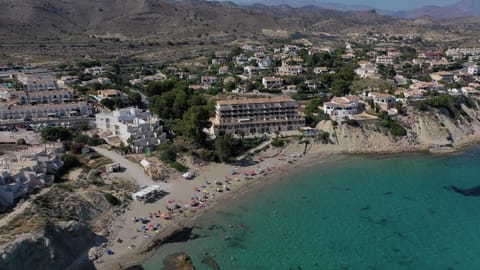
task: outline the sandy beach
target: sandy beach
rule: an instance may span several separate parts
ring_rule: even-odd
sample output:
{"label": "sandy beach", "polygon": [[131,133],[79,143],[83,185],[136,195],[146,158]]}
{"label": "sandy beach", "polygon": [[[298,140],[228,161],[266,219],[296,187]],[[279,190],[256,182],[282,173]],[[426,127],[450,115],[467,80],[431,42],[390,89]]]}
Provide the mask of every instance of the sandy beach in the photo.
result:
{"label": "sandy beach", "polygon": [[[303,156],[305,148],[303,144],[291,143],[282,149],[271,149],[265,152],[252,156],[252,165],[240,166],[212,163],[195,169],[197,176],[190,181],[183,178],[176,178],[168,179],[168,183],[156,183],[170,194],[153,203],[145,203],[134,200],[126,212],[114,219],[107,245],[98,251],[100,253],[110,249],[114,254],[104,255],[94,261],[97,269],[122,269],[140,262],[149,255],[144,252],[155,239],[162,238],[181,228],[207,211],[211,210],[214,205],[220,202],[224,203],[229,199],[239,196],[253,185],[268,182],[285,174],[289,170],[295,167],[304,166],[309,162],[317,162],[331,155],[327,152],[321,155],[313,152]],[[199,205],[194,207],[190,205],[192,197],[205,198],[203,205]],[[182,207],[170,213],[170,219],[165,219],[159,216],[168,212],[167,208],[174,209],[176,205]],[[159,230],[152,230],[150,225],[161,224]],[[135,221],[135,218],[146,218],[149,222]],[[140,230],[144,225],[151,229],[145,230]],[[232,175],[232,169],[237,172]]]}
{"label": "sandy beach", "polygon": [[[277,179],[302,168],[331,160],[340,158],[341,154],[366,154],[370,153],[385,154],[420,151],[426,151],[426,147],[418,147],[395,149],[391,151],[350,151],[338,145],[321,144],[316,142],[309,145],[304,156],[305,146],[294,141],[281,149],[271,148],[266,151],[252,156],[253,164],[245,166],[212,163],[198,168],[192,168],[198,175],[190,181],[180,177],[173,177],[168,179],[168,183],[157,183],[169,194],[155,202],[145,204],[141,202],[134,201],[127,210],[113,221],[108,243],[98,252],[103,253],[108,249],[112,251],[112,255],[104,255],[93,261],[98,269],[124,269],[130,266],[141,263],[144,259],[152,255],[151,248],[154,241],[166,237],[190,223],[207,211],[211,211],[218,202],[223,204],[249,190],[254,185],[272,183]],[[192,197],[206,198],[202,205],[192,207],[190,204]],[[455,145],[454,149],[459,149],[479,141],[475,137],[470,141]],[[170,213],[170,219],[167,220],[159,216],[168,212],[167,208],[174,209],[176,205],[181,207]],[[135,218],[147,218],[145,224],[140,221],[134,221]],[[246,179],[244,174],[248,174],[252,172],[257,173]],[[150,226],[162,224],[157,231]],[[148,230],[139,230],[145,225]],[[238,173],[232,175],[232,168]],[[218,186],[216,181],[222,182]],[[221,188],[221,193],[216,189]]]}

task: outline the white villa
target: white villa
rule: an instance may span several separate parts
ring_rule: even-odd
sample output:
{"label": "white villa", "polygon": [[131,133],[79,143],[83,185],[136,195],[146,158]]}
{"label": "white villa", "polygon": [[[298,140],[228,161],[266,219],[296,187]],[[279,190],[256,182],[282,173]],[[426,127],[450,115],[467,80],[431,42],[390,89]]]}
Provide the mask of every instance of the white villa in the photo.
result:
{"label": "white villa", "polygon": [[387,110],[394,107],[396,99],[395,97],[388,94],[379,93],[375,92],[372,92],[368,94],[368,98],[369,98],[373,99],[374,103],[378,106],[383,110]]}
{"label": "white villa", "polygon": [[262,83],[264,87],[269,89],[274,88],[278,88],[282,86],[283,86],[283,80],[282,78],[270,77],[266,77],[262,78]]}
{"label": "white villa", "polygon": [[349,117],[359,113],[359,98],[356,96],[347,96],[345,97],[335,97],[329,102],[324,103],[323,110],[325,113],[335,118],[340,119],[344,117]]}

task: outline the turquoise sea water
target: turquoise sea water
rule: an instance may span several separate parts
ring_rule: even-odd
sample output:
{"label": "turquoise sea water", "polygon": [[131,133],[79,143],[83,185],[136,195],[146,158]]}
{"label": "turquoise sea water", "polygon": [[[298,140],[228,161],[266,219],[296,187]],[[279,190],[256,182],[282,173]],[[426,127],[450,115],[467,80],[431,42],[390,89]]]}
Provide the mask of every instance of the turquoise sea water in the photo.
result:
{"label": "turquoise sea water", "polygon": [[211,269],[202,262],[205,250],[224,269],[428,269],[480,269],[480,197],[466,197],[443,188],[448,185],[471,187],[480,185],[480,147],[475,147],[458,154],[446,156],[416,155],[377,158],[369,156],[349,157],[336,162],[319,165],[290,175],[274,184],[256,188],[220,209],[210,212],[197,220],[200,227],[194,231],[202,237],[188,242],[166,245],[160,248],[154,257],[143,265],[148,270],[161,269],[163,256],[182,250],[190,255],[198,269]]}

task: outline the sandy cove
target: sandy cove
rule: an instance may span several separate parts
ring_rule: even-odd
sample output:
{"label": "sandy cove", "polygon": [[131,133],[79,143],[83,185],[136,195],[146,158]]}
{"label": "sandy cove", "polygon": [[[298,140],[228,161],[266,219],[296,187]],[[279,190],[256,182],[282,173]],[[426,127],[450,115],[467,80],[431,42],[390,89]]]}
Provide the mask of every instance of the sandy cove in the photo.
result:
{"label": "sandy cove", "polygon": [[[113,221],[108,243],[106,248],[113,251],[114,255],[105,255],[94,261],[97,269],[122,269],[140,262],[151,254],[143,254],[156,239],[163,238],[182,228],[188,223],[193,221],[199,216],[208,211],[219,202],[225,202],[229,199],[233,199],[242,193],[247,191],[251,186],[285,175],[288,169],[306,164],[306,160],[318,161],[319,155],[314,155],[318,158],[312,159],[313,155],[303,156],[305,145],[296,143],[289,143],[283,150],[273,149],[253,157],[258,163],[247,166],[234,166],[227,164],[212,163],[206,166],[201,167],[196,170],[198,175],[192,180],[186,180],[182,178],[176,178],[168,179],[168,183],[157,183],[169,194],[155,202],[145,204],[141,202],[134,201],[127,210]],[[146,234],[137,231],[143,224],[139,222],[134,222],[134,217],[150,217],[150,213],[167,213],[167,207],[173,208],[175,204],[181,205],[183,212],[174,211],[169,221],[154,216],[147,225],[161,223],[162,227],[157,231],[148,230]],[[203,190],[207,190],[209,198],[205,203],[205,208],[191,207],[186,208],[190,203],[193,194],[200,196],[203,195]],[[225,176],[230,179],[229,191],[217,192],[215,188],[220,187],[214,181],[218,180],[225,184]],[[248,180],[244,180],[243,172],[257,172],[262,169],[267,175],[257,174]],[[236,168],[238,173],[234,175],[231,174],[232,168]],[[208,179],[210,184],[205,184]],[[329,156],[325,154],[321,158]],[[201,191],[195,191],[196,187]],[[257,160],[260,156],[262,161]],[[121,242],[117,241],[120,237]]]}
{"label": "sandy cove", "polygon": [[[331,160],[338,160],[342,154],[387,154],[428,151],[428,147],[424,145],[399,145],[390,148],[386,147],[371,149],[367,151],[340,145],[323,144],[316,142],[307,146],[307,153],[303,155],[305,148],[304,144],[299,144],[295,138],[283,150],[270,149],[252,157],[256,161],[261,156],[264,160],[252,165],[244,167],[213,163],[196,169],[198,175],[192,180],[186,180],[182,178],[174,178],[168,179],[168,184],[160,183],[163,189],[167,191],[168,195],[154,203],[146,204],[134,201],[127,210],[113,221],[107,248],[113,251],[114,255],[105,255],[94,261],[98,270],[123,269],[141,262],[153,254],[145,251],[150,249],[155,240],[165,238],[193,221],[202,214],[210,210],[219,202],[225,203],[229,200],[239,196],[250,189],[254,185],[272,183],[279,177],[284,177],[288,174],[313,165]],[[182,206],[183,213],[176,211],[171,215],[173,219],[167,220],[153,217],[149,224],[161,223],[162,227],[157,231],[147,231],[147,239],[143,232],[136,231],[144,224],[132,221],[134,217],[149,217],[150,213],[166,212],[168,207],[173,208],[174,203]],[[205,188],[209,193],[209,198],[205,203],[205,209],[193,207],[184,208],[189,204],[193,194],[201,195]],[[480,138],[476,135],[468,138],[455,145],[451,150],[455,151],[478,142]],[[225,177],[231,178],[230,191],[216,192],[215,179],[224,183]],[[255,175],[249,180],[244,180],[242,173],[252,171],[256,172],[260,169],[266,170],[267,175]],[[236,167],[239,174],[232,175],[231,171],[232,167]],[[204,185],[207,178],[211,184]],[[195,191],[196,186],[201,192]],[[122,239],[121,243],[117,241],[118,238]]]}

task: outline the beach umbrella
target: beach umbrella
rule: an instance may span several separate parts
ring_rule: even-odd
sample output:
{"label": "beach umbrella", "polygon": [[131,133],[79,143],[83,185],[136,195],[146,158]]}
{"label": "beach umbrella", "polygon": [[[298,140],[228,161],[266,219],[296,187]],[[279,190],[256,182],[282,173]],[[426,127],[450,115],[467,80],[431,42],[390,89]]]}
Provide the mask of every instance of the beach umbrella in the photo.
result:
{"label": "beach umbrella", "polygon": [[108,249],[104,252],[108,255],[112,255],[115,253],[110,249]]}

